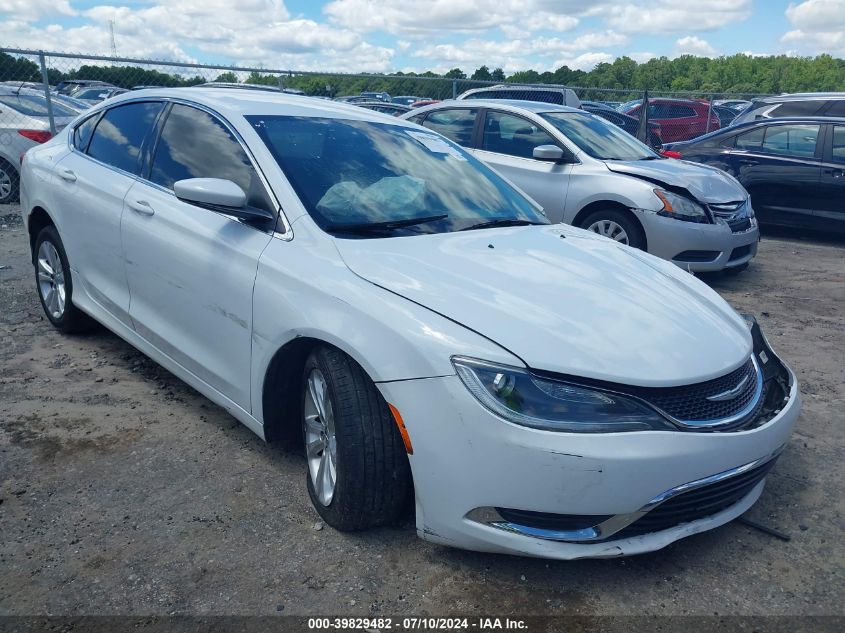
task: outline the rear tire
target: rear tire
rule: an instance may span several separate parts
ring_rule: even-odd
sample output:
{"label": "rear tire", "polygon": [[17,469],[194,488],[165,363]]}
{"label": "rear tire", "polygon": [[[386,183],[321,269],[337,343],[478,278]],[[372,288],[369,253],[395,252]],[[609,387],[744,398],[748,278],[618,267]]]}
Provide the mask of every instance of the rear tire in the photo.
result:
{"label": "rear tire", "polygon": [[45,314],[54,327],[65,333],[78,333],[88,331],[96,327],[96,322],[72,303],[73,285],[71,272],[63,244],[54,225],[48,225],[39,232],[35,242],[33,256],[35,272],[36,288]]}
{"label": "rear tire", "polygon": [[19,174],[13,165],[4,159],[0,158],[0,204],[8,204],[19,201]]}
{"label": "rear tire", "polygon": [[407,506],[412,490],[410,468],[404,444],[385,400],[361,367],[347,355],[333,347],[323,346],[315,349],[306,360],[302,380],[302,414],[308,471],[307,476],[308,493],[315,508],[327,524],[341,531],[353,531],[378,526],[395,520]]}
{"label": "rear tire", "polygon": [[645,250],[646,241],[643,231],[638,222],[625,212],[615,209],[601,209],[590,213],[584,218],[580,225],[581,227],[640,250]]}

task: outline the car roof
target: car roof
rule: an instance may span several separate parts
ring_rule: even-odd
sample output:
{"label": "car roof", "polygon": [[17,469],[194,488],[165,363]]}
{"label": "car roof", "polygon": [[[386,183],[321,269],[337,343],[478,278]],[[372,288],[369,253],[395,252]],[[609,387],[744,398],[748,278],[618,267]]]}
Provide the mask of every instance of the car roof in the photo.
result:
{"label": "car roof", "polygon": [[198,86],[188,87],[147,89],[127,92],[111,99],[95,110],[106,108],[126,102],[156,98],[171,99],[192,102],[209,108],[224,116],[231,117],[255,115],[289,115],[311,117],[319,117],[396,123],[397,119],[390,115],[363,108],[358,105],[279,92],[232,88],[224,90]]}
{"label": "car roof", "polygon": [[845,99],[845,92],[820,92],[816,93],[791,93],[761,97],[757,99],[758,101],[769,102],[780,102],[798,100],[808,100],[837,99]]}
{"label": "car roof", "polygon": [[523,91],[543,91],[560,93],[567,89],[566,87],[548,86],[549,87],[532,85],[508,84],[497,84],[469,89],[464,94],[477,91],[510,91],[514,90]]}
{"label": "car roof", "polygon": [[446,105],[453,107],[470,108],[479,107],[496,108],[514,111],[520,110],[534,113],[557,112],[567,112],[584,113],[584,110],[567,106],[534,101],[505,99],[470,99],[466,100],[452,100],[442,101],[427,107],[432,109]]}
{"label": "car roof", "polygon": [[709,133],[696,138],[681,142],[679,143],[693,145],[701,141],[705,141],[711,138],[732,134],[736,134],[755,127],[776,125],[793,124],[845,124],[845,117],[797,117],[765,118],[742,122],[730,125],[713,131]]}

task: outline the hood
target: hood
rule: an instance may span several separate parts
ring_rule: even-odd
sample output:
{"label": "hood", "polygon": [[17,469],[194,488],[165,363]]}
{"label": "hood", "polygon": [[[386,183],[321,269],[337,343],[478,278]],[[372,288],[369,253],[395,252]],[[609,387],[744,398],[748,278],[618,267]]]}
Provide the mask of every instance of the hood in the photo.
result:
{"label": "hood", "polygon": [[493,229],[386,239],[334,240],[339,252],[348,267],[360,277],[434,311],[494,341],[536,369],[639,386],[668,386],[694,383],[720,376],[739,366],[751,354],[751,338],[745,322],[709,287],[671,264],[589,232],[562,225]]}
{"label": "hood", "polygon": [[747,199],[747,194],[741,185],[733,178],[722,170],[710,166],[679,160],[665,159],[663,160],[626,161],[604,161],[607,168],[613,172],[646,179],[672,187],[685,189],[699,201],[705,203],[721,203],[741,201]]}

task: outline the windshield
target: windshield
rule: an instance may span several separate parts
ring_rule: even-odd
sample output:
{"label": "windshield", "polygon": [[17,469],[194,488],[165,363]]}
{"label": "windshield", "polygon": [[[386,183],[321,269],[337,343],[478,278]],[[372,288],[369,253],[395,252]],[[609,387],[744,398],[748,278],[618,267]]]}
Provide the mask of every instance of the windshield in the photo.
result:
{"label": "windshield", "polygon": [[[390,232],[376,233],[370,237],[456,231],[493,220],[508,220],[544,224],[548,222],[536,207],[488,168],[456,145],[433,132],[388,123],[309,117],[279,116],[246,116],[248,120],[268,147],[311,216],[322,229],[332,232],[355,225],[388,225]],[[412,223],[418,217],[422,222]]]}
{"label": "windshield", "polygon": [[[49,116],[48,114],[46,98],[41,96],[20,94],[21,95],[0,95],[0,104],[4,105],[15,110],[20,113],[28,116],[43,117]],[[52,107],[54,116],[59,117],[74,117],[79,113],[55,101],[52,101]]]}
{"label": "windshield", "polygon": [[600,160],[648,160],[659,158],[651,149],[620,128],[600,118],[586,113],[566,112],[550,112],[539,114],[567,137],[566,138],[590,156]]}
{"label": "windshield", "polygon": [[99,88],[93,88],[80,91],[73,94],[73,97],[77,99],[98,99],[106,97],[109,93],[109,89],[105,87],[101,87]]}

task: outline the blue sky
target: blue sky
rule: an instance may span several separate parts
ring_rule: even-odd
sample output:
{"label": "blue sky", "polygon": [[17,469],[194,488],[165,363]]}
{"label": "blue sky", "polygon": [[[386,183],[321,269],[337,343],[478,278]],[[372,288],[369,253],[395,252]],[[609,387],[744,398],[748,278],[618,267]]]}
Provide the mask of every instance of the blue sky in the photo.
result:
{"label": "blue sky", "polygon": [[546,71],[564,64],[583,70],[625,54],[642,61],[655,56],[689,54],[710,56],[736,53],[845,56],[845,0],[281,0],[4,0],[0,5],[0,41],[6,46],[104,54],[111,53],[109,26],[113,20],[117,53],[122,56],[218,63],[240,63],[273,68],[313,69],[347,71],[444,70],[458,66],[469,73],[482,64],[509,72],[529,68]]}

